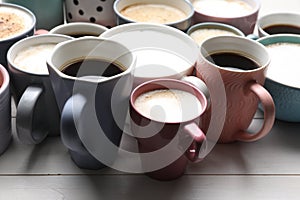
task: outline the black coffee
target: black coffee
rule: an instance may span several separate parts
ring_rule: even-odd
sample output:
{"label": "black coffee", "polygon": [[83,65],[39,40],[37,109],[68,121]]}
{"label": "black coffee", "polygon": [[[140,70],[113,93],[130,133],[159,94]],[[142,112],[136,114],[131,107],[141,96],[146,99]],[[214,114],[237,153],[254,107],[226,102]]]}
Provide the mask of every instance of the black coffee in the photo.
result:
{"label": "black coffee", "polygon": [[224,68],[228,68],[240,70],[251,70],[256,69],[260,67],[258,63],[257,63],[253,60],[252,59],[242,55],[236,53],[226,52],[222,52],[218,53],[214,53],[207,57],[207,60],[219,66]]}
{"label": "black coffee", "polygon": [[100,34],[97,35],[92,33],[69,33],[68,35],[75,38],[79,38],[85,36],[93,36],[98,37]]}
{"label": "black coffee", "polygon": [[116,75],[123,72],[126,69],[119,64],[105,60],[99,59],[92,59],[88,59],[78,60],[74,62],[68,64],[62,67],[61,68],[63,73],[67,75],[75,77],[90,76],[99,76],[108,77]]}
{"label": "black coffee", "polygon": [[300,34],[300,26],[287,25],[283,24],[275,24],[277,25],[273,25],[263,28],[265,32],[266,32],[271,35],[274,34],[286,33],[295,34]]}

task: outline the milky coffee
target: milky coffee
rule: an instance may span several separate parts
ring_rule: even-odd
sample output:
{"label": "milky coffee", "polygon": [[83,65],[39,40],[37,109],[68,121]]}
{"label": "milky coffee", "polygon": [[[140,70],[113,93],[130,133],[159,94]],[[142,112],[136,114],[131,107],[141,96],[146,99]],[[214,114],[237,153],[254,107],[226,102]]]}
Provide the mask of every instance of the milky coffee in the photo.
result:
{"label": "milky coffee", "polygon": [[218,36],[233,35],[233,36],[236,35],[236,34],[230,31],[220,29],[206,28],[202,28],[204,29],[200,29],[193,31],[190,35],[190,36],[197,44],[201,44],[204,41],[210,38]]}

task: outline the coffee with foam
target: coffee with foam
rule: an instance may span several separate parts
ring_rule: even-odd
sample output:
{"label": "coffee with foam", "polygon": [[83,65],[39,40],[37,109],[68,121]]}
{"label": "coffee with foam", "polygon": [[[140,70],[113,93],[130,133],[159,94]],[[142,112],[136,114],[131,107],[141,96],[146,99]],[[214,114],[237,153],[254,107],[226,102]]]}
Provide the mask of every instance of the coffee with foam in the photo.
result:
{"label": "coffee with foam", "polygon": [[159,89],[144,93],[135,100],[134,104],[137,110],[143,115],[153,120],[164,122],[181,122],[191,120],[199,116],[202,110],[202,106],[200,102],[196,96],[188,92],[182,90],[174,89]]}
{"label": "coffee with foam", "polygon": [[292,43],[282,42],[284,43],[279,43],[271,44],[266,46],[271,58],[271,62],[267,72],[267,77],[278,82],[295,87],[299,88],[300,86],[300,80],[299,76],[300,72],[299,64],[299,60],[298,58],[300,50],[300,44],[296,43]]}
{"label": "coffee with foam", "polygon": [[240,0],[195,0],[193,3],[195,10],[207,15],[211,16],[220,17],[237,17],[246,15],[251,13],[254,9],[251,5],[244,1]]}
{"label": "coffee with foam", "polygon": [[13,61],[13,63],[16,67],[20,69],[31,73],[42,74],[48,74],[48,70],[47,68],[46,61],[47,57],[51,54],[56,44],[50,43],[48,44],[43,44],[35,45],[28,47],[24,49],[18,53]]}
{"label": "coffee with foam", "polygon": [[236,35],[235,33],[225,30],[220,29],[206,28],[202,28],[204,29],[200,29],[193,31],[190,35],[190,36],[197,44],[201,44],[204,41],[210,38],[218,36],[231,35]]}
{"label": "coffee with foam", "polygon": [[178,21],[186,18],[187,16],[184,12],[179,9],[175,8],[175,7],[163,4],[135,4],[124,8],[120,12],[123,16],[137,22],[149,22],[162,24],[166,24]]}
{"label": "coffee with foam", "polygon": [[0,6],[0,40],[2,40],[16,36],[24,32],[32,27],[34,22],[32,18],[29,14],[25,12],[20,9],[15,9],[11,7]]}

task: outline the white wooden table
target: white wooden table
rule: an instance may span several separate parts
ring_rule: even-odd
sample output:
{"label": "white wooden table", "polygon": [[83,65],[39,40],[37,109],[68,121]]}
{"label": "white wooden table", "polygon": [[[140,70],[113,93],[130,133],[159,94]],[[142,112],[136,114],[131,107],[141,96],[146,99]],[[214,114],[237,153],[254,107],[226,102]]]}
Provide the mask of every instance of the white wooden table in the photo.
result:
{"label": "white wooden table", "polygon": [[[247,143],[218,144],[203,162],[189,166],[184,176],[174,181],[162,182],[154,180],[142,174],[130,174],[117,171],[108,168],[96,171],[82,170],[76,167],[62,143],[59,137],[48,138],[42,144],[34,146],[21,144],[15,137],[9,148],[0,158],[0,200],[16,199],[29,200],[35,199],[52,200],[60,199],[77,200],[122,199],[135,200],[170,199],[187,200],[209,199],[213,200],[252,199],[272,200],[277,199],[289,200],[300,199],[300,123],[289,123],[276,121],[271,133],[257,142]],[[260,15],[277,11],[289,11],[300,12],[300,0],[262,0],[262,7]],[[260,113],[258,113],[251,127],[252,130],[258,129],[262,121]],[[15,116],[13,112],[13,126],[15,121]]]}

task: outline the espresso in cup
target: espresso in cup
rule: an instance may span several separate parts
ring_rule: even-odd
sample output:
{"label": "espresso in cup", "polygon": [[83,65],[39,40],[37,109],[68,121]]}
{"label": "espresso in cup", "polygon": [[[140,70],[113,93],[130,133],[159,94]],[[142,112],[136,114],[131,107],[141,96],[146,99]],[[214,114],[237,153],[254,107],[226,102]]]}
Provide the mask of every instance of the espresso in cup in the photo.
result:
{"label": "espresso in cup", "polygon": [[286,33],[295,34],[300,34],[300,24],[299,26],[286,24],[273,24],[275,25],[271,25],[263,28],[265,32],[271,35],[274,34]]}
{"label": "espresso in cup", "polygon": [[141,94],[134,102],[136,108],[140,113],[149,118],[155,120],[167,122],[175,122],[191,120],[191,119],[196,118],[203,109],[200,102],[195,95],[185,91],[176,89],[158,89]]}
{"label": "espresso in cup", "polygon": [[244,1],[238,0],[195,0],[193,3],[195,10],[198,10],[205,14],[212,16],[221,17],[235,17],[247,15],[253,11],[253,7],[251,5]]}
{"label": "espresso in cup", "polygon": [[164,4],[156,4],[152,3],[146,4],[139,3],[141,4],[134,4],[126,7],[121,10],[120,13],[125,17],[137,22],[151,22],[163,24],[167,24],[173,22],[181,20],[187,17],[187,15],[181,10],[172,6],[171,6]]}

